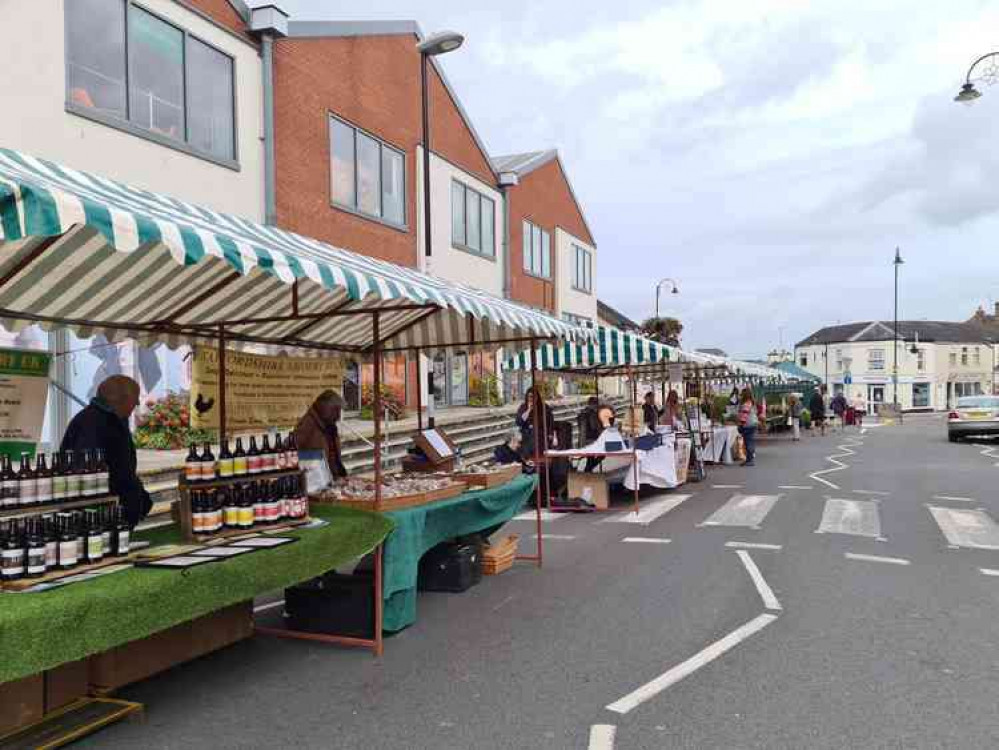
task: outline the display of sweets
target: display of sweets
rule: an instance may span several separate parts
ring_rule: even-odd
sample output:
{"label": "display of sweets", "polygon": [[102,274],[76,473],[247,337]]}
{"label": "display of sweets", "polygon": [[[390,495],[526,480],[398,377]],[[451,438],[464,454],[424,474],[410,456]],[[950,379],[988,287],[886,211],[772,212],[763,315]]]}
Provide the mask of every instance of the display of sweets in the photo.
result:
{"label": "display of sweets", "polygon": [[224,530],[249,529],[257,526],[275,524],[283,521],[305,519],[308,515],[308,500],[302,475],[290,475],[271,479],[263,478],[234,483],[216,488],[194,489],[190,490],[191,526],[194,534],[200,536],[210,536]]}
{"label": "display of sweets", "polygon": [[0,521],[0,582],[14,581],[24,578],[38,578],[57,570],[63,571],[97,563],[109,557],[122,557],[130,554],[131,530],[119,505],[115,503],[100,507]]}
{"label": "display of sweets", "polygon": [[217,479],[224,479],[263,474],[290,469],[297,469],[299,465],[297,448],[293,434],[284,440],[278,432],[272,442],[266,433],[259,442],[256,436],[250,436],[246,444],[242,436],[235,439],[233,448],[226,439],[220,447],[217,459],[209,443],[205,443],[200,453],[196,444],[191,443],[185,462],[184,475],[188,483],[205,482]]}
{"label": "display of sweets", "polygon": [[95,449],[80,452],[66,451],[55,452],[50,455],[39,453],[33,461],[29,453],[21,453],[17,469],[9,455],[0,457],[0,510],[28,509],[52,504],[103,496],[109,494],[109,470],[103,451]]}
{"label": "display of sweets", "polygon": [[512,468],[510,464],[489,463],[491,464],[471,464],[462,469],[462,473],[474,475],[486,475],[507,472]]}
{"label": "display of sweets", "polygon": [[[383,479],[381,490],[382,499],[436,491],[453,485],[454,481],[449,475],[427,474],[419,473],[415,474],[397,474],[388,476]],[[372,480],[359,477],[352,477],[338,480],[320,493],[320,499],[328,501],[349,500],[374,501],[376,485]]]}

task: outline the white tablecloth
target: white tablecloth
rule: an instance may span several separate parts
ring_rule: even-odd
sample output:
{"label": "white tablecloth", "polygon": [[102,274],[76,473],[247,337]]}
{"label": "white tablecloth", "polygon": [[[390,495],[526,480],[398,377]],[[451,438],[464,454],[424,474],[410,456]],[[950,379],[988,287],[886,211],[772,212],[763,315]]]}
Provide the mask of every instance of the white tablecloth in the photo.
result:
{"label": "white tablecloth", "polygon": [[[650,451],[637,450],[635,454],[638,465],[639,484],[662,488],[671,488],[681,485],[686,479],[686,468],[690,452],[690,440],[686,438],[677,438],[671,434],[664,434],[664,444]],[[635,472],[632,467],[632,452],[628,450],[622,452],[620,456],[613,455],[604,457],[597,471],[604,474],[620,473],[623,469],[625,487],[630,490],[635,489]],[[606,452],[606,441],[622,441],[620,434],[608,428],[594,443],[580,449],[560,451],[556,450],[548,451],[547,455],[554,457],[561,455],[574,457],[579,454]]]}
{"label": "white tablecloth", "polygon": [[705,433],[707,439],[707,443],[704,449],[704,460],[708,462],[728,464],[734,463],[731,451],[738,433],[736,426],[715,426]]}

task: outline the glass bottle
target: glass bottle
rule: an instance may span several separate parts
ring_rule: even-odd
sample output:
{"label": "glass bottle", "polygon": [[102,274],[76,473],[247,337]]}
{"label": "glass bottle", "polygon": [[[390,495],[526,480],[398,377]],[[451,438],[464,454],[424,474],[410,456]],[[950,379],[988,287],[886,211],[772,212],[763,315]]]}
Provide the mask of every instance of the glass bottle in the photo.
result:
{"label": "glass bottle", "polygon": [[53,501],[51,472],[47,464],[45,453],[39,453],[36,460],[35,477],[35,486],[36,502],[39,504],[47,504]]}
{"label": "glass bottle", "polygon": [[59,540],[55,522],[55,517],[50,514],[42,517],[43,530],[45,545],[46,568],[49,570],[55,570],[58,566],[59,544]]}
{"label": "glass bottle", "polygon": [[262,465],[261,454],[255,436],[250,437],[249,449],[247,453],[248,474],[257,474],[261,472]]}
{"label": "glass bottle", "polygon": [[66,485],[66,500],[78,500],[81,496],[81,477],[77,454],[73,451],[66,451],[63,466]]}
{"label": "glass bottle", "polygon": [[239,511],[238,502],[241,491],[241,485],[237,485],[227,490],[223,489],[224,517],[224,528],[238,528],[239,524]]}
{"label": "glass bottle", "polygon": [[73,516],[69,513],[59,513],[58,551],[58,565],[60,569],[66,570],[74,568],[78,564],[77,545],[76,535],[72,524]]}
{"label": "glass bottle", "polygon": [[24,550],[14,521],[8,521],[3,528],[2,535],[0,539],[0,574],[5,582],[18,580],[24,576],[25,568]]}
{"label": "glass bottle", "polygon": [[44,576],[46,572],[46,553],[45,540],[40,528],[39,519],[33,518],[26,522],[25,535],[26,576],[30,578],[36,578]]}
{"label": "glass bottle", "polygon": [[221,444],[218,465],[218,474],[219,478],[229,478],[233,476],[234,470],[234,460],[229,448],[228,438]]}
{"label": "glass bottle", "polygon": [[204,444],[200,463],[201,479],[204,481],[211,481],[215,479],[217,475],[216,459],[214,454],[211,449],[210,443],[206,441]]}
{"label": "glass bottle", "polygon": [[238,527],[244,529],[253,527],[254,517],[254,483],[243,487],[238,502]]}
{"label": "glass bottle", "polygon": [[9,455],[4,454],[2,464],[2,472],[0,472],[0,495],[2,499],[4,509],[11,509],[16,508],[19,504],[19,486],[17,476],[13,468],[12,462]]}
{"label": "glass bottle", "polygon": [[189,451],[185,459],[185,479],[190,483],[201,482],[201,466],[200,459],[198,455],[195,443],[192,442],[189,447]]}
{"label": "glass bottle", "polygon": [[97,449],[97,459],[98,495],[106,495],[110,494],[110,471],[106,456],[104,449]]}
{"label": "glass bottle", "polygon": [[21,507],[28,507],[33,506],[36,502],[36,497],[35,493],[36,487],[34,473],[30,464],[30,457],[28,453],[21,453],[20,466],[18,473],[18,480],[20,503]]}
{"label": "glass bottle", "polygon": [[103,557],[103,534],[95,511],[89,508],[85,513],[86,558],[87,563],[91,564],[99,562]]}
{"label": "glass bottle", "polygon": [[265,480],[257,483],[253,493],[253,521],[254,525],[260,525],[266,523],[266,495],[267,497],[266,485],[269,483]]}
{"label": "glass bottle", "polygon": [[287,456],[282,438],[280,433],[276,433],[273,450],[275,458],[275,469],[280,471],[285,469],[288,467],[287,460]]}
{"label": "glass bottle", "polygon": [[115,520],[114,549],[113,554],[120,557],[130,554],[130,538],[131,530],[125,517],[123,509],[120,505],[115,505]]}
{"label": "glass bottle", "polygon": [[55,452],[52,456],[52,492],[54,502],[61,502],[66,500],[66,479],[64,469],[65,455],[61,452]]}
{"label": "glass bottle", "polygon": [[248,459],[241,438],[237,437],[235,444],[235,450],[233,456],[234,469],[233,476],[245,476],[248,472]]}

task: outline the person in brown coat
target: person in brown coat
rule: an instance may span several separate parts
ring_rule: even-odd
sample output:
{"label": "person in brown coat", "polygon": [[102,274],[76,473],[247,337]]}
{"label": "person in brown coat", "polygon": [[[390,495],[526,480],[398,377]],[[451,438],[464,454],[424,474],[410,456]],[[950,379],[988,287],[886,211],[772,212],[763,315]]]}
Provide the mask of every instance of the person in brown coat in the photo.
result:
{"label": "person in brown coat", "polygon": [[342,460],[340,439],[337,424],[341,416],[343,401],[342,397],[334,391],[328,390],[320,394],[310,408],[300,420],[294,432],[297,448],[301,451],[322,451],[326,457],[329,468],[334,477],[346,477],[347,471]]}

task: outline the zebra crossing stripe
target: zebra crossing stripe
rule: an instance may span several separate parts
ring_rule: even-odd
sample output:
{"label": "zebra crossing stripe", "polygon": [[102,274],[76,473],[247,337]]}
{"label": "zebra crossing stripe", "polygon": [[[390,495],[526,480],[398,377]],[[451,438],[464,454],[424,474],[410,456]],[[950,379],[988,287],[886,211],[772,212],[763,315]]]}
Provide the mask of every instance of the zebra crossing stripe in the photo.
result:
{"label": "zebra crossing stripe", "polygon": [[638,513],[631,511],[603,519],[598,523],[624,523],[637,524],[646,526],[675,508],[693,495],[687,494],[673,495],[643,504]]}
{"label": "zebra crossing stripe", "polygon": [[868,537],[878,539],[882,538],[878,505],[876,501],[835,498],[827,498],[824,508],[822,518],[817,533],[831,533],[844,534]]}
{"label": "zebra crossing stripe", "polygon": [[746,495],[736,494],[727,503],[712,514],[700,526],[736,526],[757,529],[778,500],[781,495]]}

